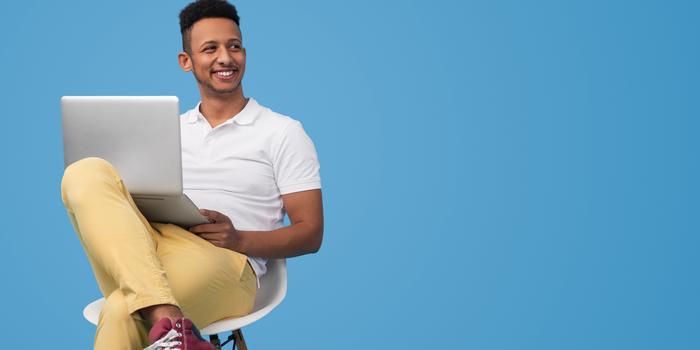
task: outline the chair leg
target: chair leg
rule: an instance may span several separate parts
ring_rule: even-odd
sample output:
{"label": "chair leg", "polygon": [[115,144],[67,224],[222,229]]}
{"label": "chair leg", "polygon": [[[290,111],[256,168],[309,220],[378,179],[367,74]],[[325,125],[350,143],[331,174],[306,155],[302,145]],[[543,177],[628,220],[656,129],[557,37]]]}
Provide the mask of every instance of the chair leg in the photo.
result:
{"label": "chair leg", "polygon": [[210,344],[211,342],[215,347],[218,350],[222,349],[221,348],[221,344],[219,338],[217,334],[214,334],[209,336],[210,340]]}
{"label": "chair leg", "polygon": [[233,335],[235,344],[237,345],[239,350],[248,350],[247,346],[244,339],[242,332],[239,328],[238,330],[233,331]]}

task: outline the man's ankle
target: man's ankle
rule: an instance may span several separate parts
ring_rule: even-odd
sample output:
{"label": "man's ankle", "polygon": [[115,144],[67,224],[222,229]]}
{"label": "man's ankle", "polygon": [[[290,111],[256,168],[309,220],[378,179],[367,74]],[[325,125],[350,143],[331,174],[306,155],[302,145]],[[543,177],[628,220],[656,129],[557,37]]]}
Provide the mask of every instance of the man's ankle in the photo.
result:
{"label": "man's ankle", "polygon": [[179,308],[179,307],[173,305],[167,304],[160,304],[147,307],[139,310],[140,315],[148,322],[152,325],[161,319],[166,317],[173,321],[185,317]]}

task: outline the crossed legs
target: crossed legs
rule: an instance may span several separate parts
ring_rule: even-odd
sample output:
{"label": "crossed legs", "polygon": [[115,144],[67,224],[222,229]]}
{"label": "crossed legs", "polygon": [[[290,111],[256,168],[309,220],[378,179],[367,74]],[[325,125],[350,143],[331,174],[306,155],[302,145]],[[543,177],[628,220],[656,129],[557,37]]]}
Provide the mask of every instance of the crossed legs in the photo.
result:
{"label": "crossed legs", "polygon": [[244,255],[218,247],[175,225],[148,222],[138,210],[117,172],[108,162],[98,158],[86,158],[71,165],[66,169],[62,183],[62,198],[70,219],[84,248],[100,289],[106,300],[99,320],[95,341],[95,349],[141,349],[147,345],[148,320],[181,311],[200,328],[220,319],[247,314],[252,310],[256,289],[255,277]]}

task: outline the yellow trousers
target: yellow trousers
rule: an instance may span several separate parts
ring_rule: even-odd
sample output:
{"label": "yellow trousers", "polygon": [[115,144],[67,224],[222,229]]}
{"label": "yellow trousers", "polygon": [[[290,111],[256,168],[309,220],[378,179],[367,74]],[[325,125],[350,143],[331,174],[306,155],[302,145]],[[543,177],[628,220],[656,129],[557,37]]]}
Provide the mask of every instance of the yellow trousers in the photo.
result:
{"label": "yellow trousers", "polygon": [[147,337],[148,327],[137,311],[145,307],[161,304],[172,304],[180,307],[185,315],[201,328],[223,318],[245,315],[252,310],[256,292],[256,278],[245,255],[216,246],[182,228],[171,224],[149,223],[139,211],[116,171],[107,161],[97,158],[86,158],[69,166],[65,171],[61,186],[63,202],[88,258],[100,289],[106,300],[100,316],[95,338],[95,349],[142,349],[148,345]]}

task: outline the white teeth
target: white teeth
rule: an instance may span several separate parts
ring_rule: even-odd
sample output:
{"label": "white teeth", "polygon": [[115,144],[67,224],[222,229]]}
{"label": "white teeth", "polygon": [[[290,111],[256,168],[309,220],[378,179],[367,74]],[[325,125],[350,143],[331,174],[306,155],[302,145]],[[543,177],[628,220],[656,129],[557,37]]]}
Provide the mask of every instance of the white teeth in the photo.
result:
{"label": "white teeth", "polygon": [[229,76],[233,74],[233,71],[225,71],[223,72],[216,72],[217,75],[225,76]]}

